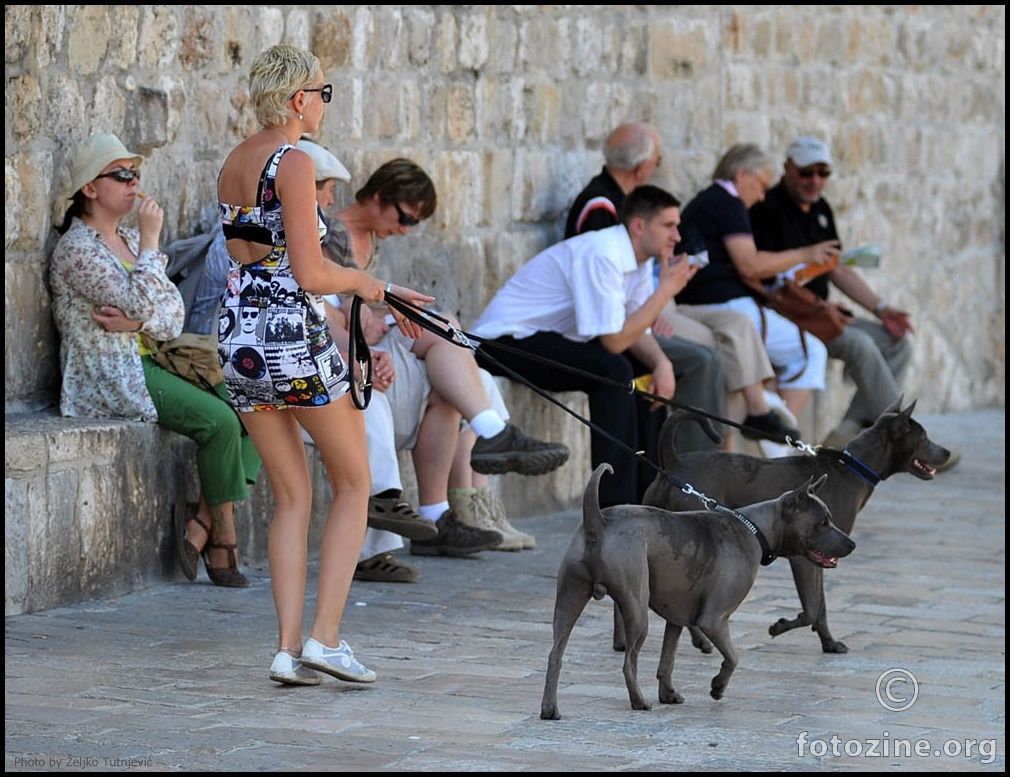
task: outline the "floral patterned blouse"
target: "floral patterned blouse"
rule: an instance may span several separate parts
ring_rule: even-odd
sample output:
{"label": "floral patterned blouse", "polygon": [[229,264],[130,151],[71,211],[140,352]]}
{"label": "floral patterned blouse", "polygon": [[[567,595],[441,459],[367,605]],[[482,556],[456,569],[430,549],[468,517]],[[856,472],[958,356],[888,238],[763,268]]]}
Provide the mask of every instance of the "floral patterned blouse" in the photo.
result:
{"label": "floral patterned blouse", "polygon": [[[61,337],[60,356],[62,375],[60,410],[64,416],[107,417],[157,422],[157,411],[147,390],[136,334],[125,332],[108,332],[92,319],[90,313],[95,306],[117,306],[131,319],[143,321],[142,331],[157,341],[175,338],[182,332],[185,313],[184,302],[177,288],[164,273],[168,259],[161,251],[146,250],[141,253],[132,268],[127,270],[97,232],[78,218],[74,218],[70,227],[59,239],[54,249],[49,268],[53,315]],[[120,226],[119,233],[134,254],[138,254],[139,230]]]}

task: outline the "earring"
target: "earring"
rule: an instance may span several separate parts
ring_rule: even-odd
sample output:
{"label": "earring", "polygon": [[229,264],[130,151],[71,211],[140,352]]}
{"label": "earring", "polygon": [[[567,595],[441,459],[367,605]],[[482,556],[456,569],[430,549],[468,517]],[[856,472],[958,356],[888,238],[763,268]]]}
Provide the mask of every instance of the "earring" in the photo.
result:
{"label": "earring", "polygon": [[300,113],[296,116],[299,120],[303,120],[304,118],[304,117],[302,113]]}

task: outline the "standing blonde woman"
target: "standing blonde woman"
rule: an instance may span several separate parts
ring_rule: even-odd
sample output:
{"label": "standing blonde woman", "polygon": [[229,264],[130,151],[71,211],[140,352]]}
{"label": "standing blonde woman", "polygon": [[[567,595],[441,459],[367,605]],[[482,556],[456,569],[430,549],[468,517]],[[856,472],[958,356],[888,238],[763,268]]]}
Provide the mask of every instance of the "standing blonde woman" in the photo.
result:
{"label": "standing blonde woman", "polygon": [[[303,134],[317,132],[333,88],[324,82],[319,60],[309,51],[277,44],[256,57],[250,71],[250,97],[262,129],[238,145],[227,157],[218,178],[218,196],[223,229],[232,263],[219,321],[219,353],[231,401],[242,417],[261,457],[273,491],[275,507],[268,543],[269,566],[279,625],[279,643],[269,678],[283,684],[318,685],[316,669],[345,681],[371,683],[376,673],[362,665],[338,632],[365,530],[370,481],[363,414],[354,407],[348,395],[350,373],[330,336],[320,294],[354,293],[366,302],[379,302],[388,290],[420,306],[434,299],[325,260],[320,246],[326,227],[317,205],[313,159],[294,146]],[[309,639],[302,645],[301,631],[307,575],[309,525],[312,500],[310,475],[301,429],[306,430],[321,454],[334,492],[321,543],[315,617]],[[418,337],[421,329],[395,312],[398,325],[406,336]]]}

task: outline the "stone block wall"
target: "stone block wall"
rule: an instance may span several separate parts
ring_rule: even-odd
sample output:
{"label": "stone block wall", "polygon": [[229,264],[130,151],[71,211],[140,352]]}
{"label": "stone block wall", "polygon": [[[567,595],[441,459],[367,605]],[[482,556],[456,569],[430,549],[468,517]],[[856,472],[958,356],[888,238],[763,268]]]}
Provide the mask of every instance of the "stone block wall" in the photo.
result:
{"label": "stone block wall", "polygon": [[847,245],[881,242],[884,264],[866,275],[891,301],[910,310],[916,323],[916,357],[907,386],[925,413],[1001,404],[1004,400],[1005,6],[632,6],[621,8],[574,6],[5,6],[6,99],[5,104],[5,405],[8,413],[52,406],[59,390],[57,341],[48,307],[46,267],[68,180],[67,150],[95,130],[112,130],[145,156],[143,188],[167,208],[165,241],[190,234],[210,219],[215,176],[227,151],[256,128],[247,95],[247,68],[258,51],[279,41],[315,50],[336,90],[318,138],[343,160],[360,186],[377,165],[397,154],[415,158],[432,173],[441,197],[436,217],[407,237],[386,240],[380,273],[434,293],[439,305],[470,323],[510,272],[559,235],[573,194],[602,166],[601,143],[613,126],[626,119],[648,119],[661,128],[665,152],[657,180],[686,200],[705,184],[716,159],[733,141],[753,140],[778,155],[799,131],[819,134],[833,144],[837,173],[827,188]]}
{"label": "stone block wall", "polygon": [[[214,216],[215,178],[227,151],[258,128],[248,102],[247,75],[252,58],[270,44],[285,42],[313,49],[335,91],[317,140],[333,150],[355,176],[337,192],[339,208],[377,166],[396,155],[414,158],[430,172],[440,192],[437,214],[408,235],[384,241],[376,273],[429,292],[467,328],[502,282],[537,251],[561,237],[568,203],[602,164],[601,145],[612,127],[625,120],[651,120],[661,131],[665,158],[655,180],[686,201],[707,184],[715,160],[735,141],[755,141],[779,156],[798,132],[816,133],[832,144],[837,169],[827,189],[847,246],[878,241],[885,251],[881,268],[864,272],[872,285],[914,317],[915,355],[905,391],[925,414],[1005,404],[1005,6],[128,6],[10,5],[5,7],[5,403],[8,448],[27,423],[31,432],[6,468],[6,563],[39,580],[65,573],[75,578],[46,601],[8,573],[8,612],[13,589],[18,608],[119,590],[174,571],[169,565],[170,505],[196,482],[186,441],[151,426],[10,421],[52,410],[59,400],[59,357],[47,286],[47,262],[67,201],[69,148],[94,131],[111,130],[145,156],[142,189],[166,208],[164,242],[207,228]],[[495,477],[495,485],[515,517],[576,505],[588,474],[588,431],[580,422],[524,387],[507,384],[504,394],[515,419],[525,428],[572,445],[572,462],[548,478]],[[803,420],[805,437],[818,438],[839,418],[851,393],[839,369],[831,369],[828,391],[816,398]],[[263,558],[270,492],[260,484],[248,505],[244,554]],[[102,558],[81,551],[83,541],[121,543],[122,529],[129,538],[98,571]],[[47,484],[38,479],[37,448],[49,451]],[[54,555],[35,542],[44,536],[72,545]],[[564,395],[565,403],[586,416],[584,399]],[[161,477],[154,496],[136,489]],[[403,456],[408,492],[412,489],[409,457]],[[313,481],[326,487],[316,462]]]}

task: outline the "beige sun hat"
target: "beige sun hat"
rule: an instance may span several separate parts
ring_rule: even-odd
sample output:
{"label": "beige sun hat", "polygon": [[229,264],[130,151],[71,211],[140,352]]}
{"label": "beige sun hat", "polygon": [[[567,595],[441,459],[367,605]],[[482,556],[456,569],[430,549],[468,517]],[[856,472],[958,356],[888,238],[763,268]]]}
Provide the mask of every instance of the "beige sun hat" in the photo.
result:
{"label": "beige sun hat", "polygon": [[351,182],[351,174],[343,164],[330,152],[320,145],[306,138],[302,138],[294,146],[309,155],[314,162],[316,182],[334,179]]}
{"label": "beige sun hat", "polygon": [[133,160],[135,168],[139,168],[143,160],[142,156],[127,149],[120,139],[114,133],[102,132],[94,134],[75,148],[72,154],[70,165],[70,198],[86,184],[95,179],[109,163],[122,159]]}

